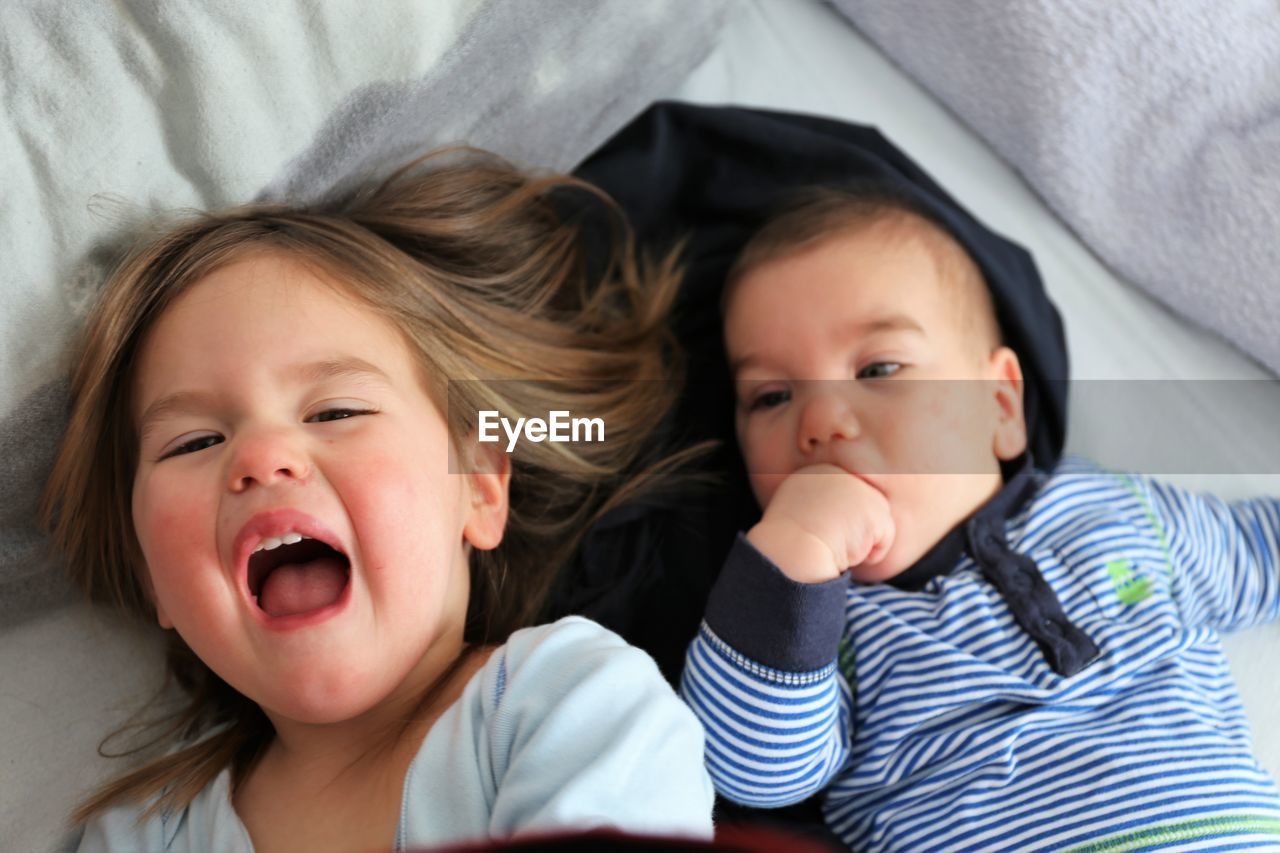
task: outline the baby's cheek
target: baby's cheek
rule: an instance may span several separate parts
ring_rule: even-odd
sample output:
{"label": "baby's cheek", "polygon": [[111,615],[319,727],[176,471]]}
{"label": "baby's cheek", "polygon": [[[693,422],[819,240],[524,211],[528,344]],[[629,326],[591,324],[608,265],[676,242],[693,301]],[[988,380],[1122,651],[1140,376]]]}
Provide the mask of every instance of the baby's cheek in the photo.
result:
{"label": "baby's cheek", "polygon": [[759,473],[749,472],[749,478],[753,492],[762,511],[767,508],[777,490],[785,479],[785,475],[773,473]]}
{"label": "baby's cheek", "polygon": [[967,387],[981,384],[976,382],[953,382],[946,393],[935,395],[925,416],[913,422],[916,439],[913,443],[913,458],[903,471],[933,475],[976,474],[988,471],[992,454],[990,436],[982,431],[982,400]]}
{"label": "baby's cheek", "polygon": [[789,443],[785,437],[762,429],[748,432],[740,437],[740,444],[746,471],[753,476],[779,475],[784,476],[789,472]]}

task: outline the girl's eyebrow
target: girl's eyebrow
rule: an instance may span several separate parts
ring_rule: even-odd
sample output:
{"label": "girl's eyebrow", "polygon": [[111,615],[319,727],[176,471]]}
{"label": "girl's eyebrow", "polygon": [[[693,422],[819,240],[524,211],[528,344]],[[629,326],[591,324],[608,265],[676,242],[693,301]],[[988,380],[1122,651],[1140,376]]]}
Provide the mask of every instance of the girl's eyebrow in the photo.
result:
{"label": "girl's eyebrow", "polygon": [[182,391],[163,396],[155,401],[145,409],[138,421],[140,439],[144,439],[158,422],[180,413],[194,412],[211,408],[213,404],[213,395],[204,392],[192,391]]}
{"label": "girl's eyebrow", "polygon": [[[299,364],[286,369],[284,373],[306,384],[314,384],[332,379],[345,377],[386,382],[391,382],[388,374],[377,366],[356,356],[343,355]],[[214,405],[214,395],[200,391],[179,391],[159,398],[148,406],[139,419],[139,435],[144,438],[157,422],[176,415],[211,409]]]}
{"label": "girl's eyebrow", "polygon": [[330,379],[345,377],[363,379],[375,379],[390,383],[390,378],[384,370],[361,358],[349,355],[344,355],[297,365],[289,369],[287,373],[305,382],[319,382]]}

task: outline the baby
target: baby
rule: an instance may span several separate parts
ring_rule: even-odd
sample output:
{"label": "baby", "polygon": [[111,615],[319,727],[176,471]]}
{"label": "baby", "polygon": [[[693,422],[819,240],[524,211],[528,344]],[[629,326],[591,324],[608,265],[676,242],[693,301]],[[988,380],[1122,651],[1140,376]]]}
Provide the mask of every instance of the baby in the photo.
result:
{"label": "baby", "polygon": [[777,808],[822,792],[826,823],[857,850],[1233,849],[1280,846],[1280,791],[1251,755],[1249,730],[1216,633],[1280,617],[1280,504],[1270,499],[1225,503],[1135,476],[1117,476],[1074,458],[1044,473],[1031,460],[1019,354],[1005,345],[994,298],[969,247],[925,203],[898,190],[864,188],[858,191],[815,190],[771,220],[749,242],[730,273],[723,302],[725,343],[736,389],[736,432],[762,518],[736,541],[713,590],[682,675],[682,693],[708,729],[707,762],[719,794],[744,805]]}

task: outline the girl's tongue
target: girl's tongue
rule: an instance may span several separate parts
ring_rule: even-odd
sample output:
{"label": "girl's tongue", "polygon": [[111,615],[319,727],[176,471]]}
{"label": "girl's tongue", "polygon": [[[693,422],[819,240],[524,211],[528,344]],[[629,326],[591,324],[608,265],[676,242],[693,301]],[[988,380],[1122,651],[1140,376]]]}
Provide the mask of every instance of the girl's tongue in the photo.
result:
{"label": "girl's tongue", "polygon": [[295,615],[316,610],[334,603],[338,600],[347,582],[347,566],[344,560],[336,556],[327,556],[301,563],[289,563],[278,566],[268,574],[263,583],[259,597],[259,606],[272,617]]}

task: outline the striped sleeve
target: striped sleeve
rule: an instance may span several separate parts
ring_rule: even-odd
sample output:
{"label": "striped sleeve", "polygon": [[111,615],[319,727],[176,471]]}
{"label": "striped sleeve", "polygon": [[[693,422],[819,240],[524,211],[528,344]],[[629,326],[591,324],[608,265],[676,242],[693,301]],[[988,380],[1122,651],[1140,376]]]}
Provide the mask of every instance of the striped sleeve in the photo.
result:
{"label": "striped sleeve", "polygon": [[798,802],[823,789],[843,766],[849,753],[852,695],[836,664],[843,623],[846,579],[820,584],[801,584],[791,581],[740,536],[710,596],[704,623],[689,649],[680,692],[706,728],[706,763],[719,794],[733,801],[754,807],[779,807]]}
{"label": "striped sleeve", "polygon": [[1187,624],[1209,626],[1219,630],[1234,630],[1280,619],[1280,501],[1264,498],[1228,502],[1214,496],[1198,494],[1153,480],[1135,480],[1148,506],[1172,568],[1172,591]]}

